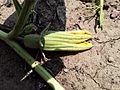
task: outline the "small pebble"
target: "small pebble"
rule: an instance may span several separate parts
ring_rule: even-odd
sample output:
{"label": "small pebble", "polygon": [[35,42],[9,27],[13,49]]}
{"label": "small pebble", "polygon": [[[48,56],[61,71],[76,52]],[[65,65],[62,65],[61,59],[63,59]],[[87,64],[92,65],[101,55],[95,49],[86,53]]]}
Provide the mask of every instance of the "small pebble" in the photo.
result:
{"label": "small pebble", "polygon": [[113,63],[115,61],[113,57],[109,57],[108,61],[109,63]]}
{"label": "small pebble", "polygon": [[115,9],[111,12],[110,17],[112,19],[117,18],[119,16],[120,12],[117,10]]}
{"label": "small pebble", "polygon": [[66,74],[69,70],[65,68],[64,71]]}

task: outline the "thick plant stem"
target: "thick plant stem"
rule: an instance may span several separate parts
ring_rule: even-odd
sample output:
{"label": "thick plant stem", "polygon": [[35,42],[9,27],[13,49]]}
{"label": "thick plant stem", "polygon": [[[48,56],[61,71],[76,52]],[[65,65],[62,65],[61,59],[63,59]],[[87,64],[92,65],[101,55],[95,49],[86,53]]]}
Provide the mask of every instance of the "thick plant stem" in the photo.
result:
{"label": "thick plant stem", "polygon": [[7,38],[12,39],[16,38],[23,30],[22,30],[24,26],[28,19],[29,15],[30,12],[35,2],[35,0],[25,0],[24,3],[22,10],[20,13],[18,20],[13,29],[7,36]]}
{"label": "thick plant stem", "polygon": [[18,17],[22,9],[22,7],[18,1],[19,0],[13,0],[13,1],[17,14]]}
{"label": "thick plant stem", "polygon": [[104,22],[104,14],[103,10],[104,0],[100,0],[100,6],[99,17],[100,27],[103,28]]}
{"label": "thick plant stem", "polygon": [[[28,53],[18,44],[16,42],[12,41],[7,38],[6,39],[7,33],[4,32],[0,30],[0,39],[4,41],[5,42],[17,52],[31,67],[35,61],[35,59]],[[65,90],[51,75],[39,64],[35,67],[35,71],[49,84],[53,89],[54,90]]]}

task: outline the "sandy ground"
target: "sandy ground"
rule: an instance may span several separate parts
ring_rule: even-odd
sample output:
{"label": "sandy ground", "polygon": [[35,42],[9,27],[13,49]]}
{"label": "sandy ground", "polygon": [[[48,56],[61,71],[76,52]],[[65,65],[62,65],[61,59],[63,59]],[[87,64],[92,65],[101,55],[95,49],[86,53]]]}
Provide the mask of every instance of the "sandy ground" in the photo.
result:
{"label": "sandy ground", "polygon": [[[43,30],[47,24],[51,22],[51,25],[49,29],[56,30],[63,30],[67,31],[70,30],[76,30],[81,28],[90,31],[92,34],[93,38],[91,42],[94,46],[93,48],[87,51],[83,52],[45,52],[48,58],[52,60],[46,62],[44,66],[45,66],[47,70],[51,72],[56,78],[66,89],[67,90],[120,90],[120,35],[120,0],[106,0],[105,5],[104,12],[105,24],[103,30],[101,30],[98,26],[98,22],[96,18],[97,16],[93,17],[92,19],[88,17],[94,16],[95,12],[95,10],[91,8],[92,4],[89,0],[38,0],[35,7],[34,22],[36,26],[37,26],[39,30]],[[4,43],[5,42],[0,41],[0,90],[50,90],[50,87],[35,73],[31,74],[28,78],[21,82],[20,83],[20,79],[30,70],[30,67],[8,46]],[[0,9],[0,23],[4,24],[10,27],[14,26],[15,20],[15,14],[13,15],[14,10],[13,6],[9,7],[1,6]],[[112,19],[110,17],[111,14],[114,10],[118,12],[117,16]],[[2,5],[2,0],[0,0],[0,5]]]}

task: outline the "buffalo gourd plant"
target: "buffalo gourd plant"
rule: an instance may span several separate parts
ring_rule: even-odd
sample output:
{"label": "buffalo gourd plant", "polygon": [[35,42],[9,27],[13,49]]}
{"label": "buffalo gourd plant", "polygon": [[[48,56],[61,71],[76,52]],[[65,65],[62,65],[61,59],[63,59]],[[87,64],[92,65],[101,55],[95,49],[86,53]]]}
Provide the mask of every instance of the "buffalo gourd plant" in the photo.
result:
{"label": "buffalo gourd plant", "polygon": [[92,38],[90,32],[86,31],[43,31],[40,35],[38,34],[33,34],[27,33],[27,35],[22,32],[29,31],[27,32],[31,31],[32,27],[32,26],[31,22],[29,25],[26,23],[29,23],[29,16],[31,12],[31,10],[35,2],[35,0],[24,0],[23,6],[22,4],[21,6],[17,0],[13,0],[14,4],[16,9],[17,15],[18,18],[16,23],[12,30],[8,33],[4,32],[5,31],[0,30],[0,39],[4,41],[6,43],[12,48],[16,51],[16,53],[20,55],[37,73],[54,89],[52,90],[65,90],[57,81],[57,80],[50,75],[41,65],[38,61],[37,61],[23,48],[14,40],[18,38],[16,37],[20,37],[23,33],[24,35],[24,44],[26,47],[33,48],[39,48],[42,52],[42,50],[51,51],[78,51],[90,49],[93,45],[85,41]]}

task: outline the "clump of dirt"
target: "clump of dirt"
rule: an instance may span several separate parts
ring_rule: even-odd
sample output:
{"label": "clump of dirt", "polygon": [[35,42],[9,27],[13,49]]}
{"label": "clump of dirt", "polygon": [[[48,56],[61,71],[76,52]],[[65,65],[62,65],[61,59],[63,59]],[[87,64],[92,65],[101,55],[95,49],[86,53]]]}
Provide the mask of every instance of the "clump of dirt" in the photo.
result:
{"label": "clump of dirt", "polygon": [[[120,5],[119,0],[106,0],[105,2],[104,13],[105,24],[103,30],[100,29],[98,25],[98,20],[96,20],[96,17],[94,8],[90,8],[92,7],[92,3],[88,0],[38,0],[35,7],[34,12],[35,10],[33,21],[40,31],[44,29],[48,24],[49,23],[51,23],[50,30],[61,30],[65,31],[83,29],[87,30],[91,32],[93,36],[93,38],[90,42],[95,46],[91,49],[83,52],[45,52],[48,58],[50,59],[44,66],[66,89],[67,90],[120,90],[120,55],[120,20]],[[20,80],[30,69],[30,68],[19,56],[15,54],[12,49],[7,46],[4,42],[0,41],[0,76],[0,90],[28,90],[26,89],[35,90],[50,90],[50,87],[35,73],[32,74],[22,82],[20,82]],[[15,11],[13,7],[8,8],[4,6],[0,6],[0,23],[4,23],[8,26],[13,26],[15,22],[15,18],[10,19],[6,21],[5,20]],[[115,14],[114,18],[110,18],[112,14],[114,17],[114,13]],[[117,11],[117,14],[115,13],[112,11]],[[0,0],[0,5],[2,1],[3,0]]]}

